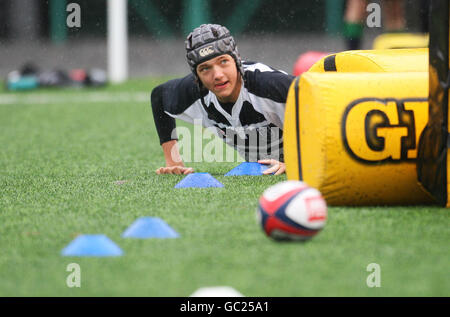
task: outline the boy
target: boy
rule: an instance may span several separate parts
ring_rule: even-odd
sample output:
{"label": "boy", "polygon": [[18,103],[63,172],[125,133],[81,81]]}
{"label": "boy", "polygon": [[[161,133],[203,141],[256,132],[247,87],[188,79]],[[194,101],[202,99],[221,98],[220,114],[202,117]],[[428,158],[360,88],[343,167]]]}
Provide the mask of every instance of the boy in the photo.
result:
{"label": "boy", "polygon": [[289,87],[295,77],[260,63],[250,62],[242,62],[234,40],[227,28],[216,24],[204,24],[190,32],[186,41],[187,61],[193,73],[183,78],[169,81],[155,88],[151,96],[152,107],[155,123],[166,162],[165,167],[158,168],[156,174],[185,174],[194,173],[193,169],[185,166],[181,159],[177,144],[177,137],[175,131],[175,118],[192,123],[200,123],[211,130],[228,144],[233,147],[248,161],[257,161],[263,164],[272,164],[264,173],[278,175],[285,172],[282,137],[285,104]]}

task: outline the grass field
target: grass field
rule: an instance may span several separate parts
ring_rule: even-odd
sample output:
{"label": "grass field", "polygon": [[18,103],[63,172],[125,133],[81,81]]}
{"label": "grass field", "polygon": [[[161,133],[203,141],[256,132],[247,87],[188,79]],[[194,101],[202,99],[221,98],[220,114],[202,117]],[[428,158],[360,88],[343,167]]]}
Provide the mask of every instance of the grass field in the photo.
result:
{"label": "grass field", "polygon": [[[163,79],[130,81],[126,84],[99,90],[78,91],[74,90],[29,92],[21,94],[0,93],[0,296],[188,296],[200,287],[226,285],[234,288],[246,296],[450,296],[449,211],[438,207],[403,207],[329,208],[329,220],[324,230],[308,243],[276,243],[265,236],[256,221],[255,212],[258,198],[267,187],[284,180],[286,176],[242,177],[223,177],[225,173],[239,163],[191,163],[197,172],[209,172],[224,184],[225,188],[201,189],[176,189],[172,187],[184,177],[172,175],[157,176],[154,171],[164,163],[153,121],[149,101],[151,88]],[[124,256],[111,258],[90,258],[62,257],[59,252],[79,234],[105,234],[122,248]],[[181,235],[179,239],[147,240],[123,239],[120,234],[140,216],[161,217]],[[81,288],[69,288],[66,284],[68,263],[78,263],[81,268]],[[365,270],[369,263],[378,263],[381,268],[381,288],[370,288],[365,284],[369,273]],[[97,92],[109,98],[95,98]],[[115,184],[119,180],[127,180],[121,185]]]}

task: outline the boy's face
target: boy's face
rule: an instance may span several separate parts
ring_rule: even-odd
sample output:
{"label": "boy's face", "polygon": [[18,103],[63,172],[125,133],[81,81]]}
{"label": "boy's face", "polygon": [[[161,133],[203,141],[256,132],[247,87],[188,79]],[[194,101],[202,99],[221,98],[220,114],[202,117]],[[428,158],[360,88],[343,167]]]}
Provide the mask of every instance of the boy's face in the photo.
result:
{"label": "boy's face", "polygon": [[197,66],[197,74],[203,85],[217,96],[218,100],[225,103],[234,103],[238,98],[241,86],[241,77],[237,75],[239,74],[234,60],[229,54],[224,54],[202,63]]}

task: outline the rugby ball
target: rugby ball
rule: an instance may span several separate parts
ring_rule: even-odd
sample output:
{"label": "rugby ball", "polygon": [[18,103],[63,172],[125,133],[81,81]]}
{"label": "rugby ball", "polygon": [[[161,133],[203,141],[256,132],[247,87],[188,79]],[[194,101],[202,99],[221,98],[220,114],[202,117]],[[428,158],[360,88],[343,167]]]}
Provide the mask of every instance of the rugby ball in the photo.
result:
{"label": "rugby ball", "polygon": [[258,220],[267,236],[277,240],[293,240],[302,241],[310,239],[323,229],[326,223],[327,217],[327,206],[325,201],[321,194],[318,190],[308,186],[306,183],[299,181],[285,181],[270,187],[264,191],[260,198],[257,213]]}

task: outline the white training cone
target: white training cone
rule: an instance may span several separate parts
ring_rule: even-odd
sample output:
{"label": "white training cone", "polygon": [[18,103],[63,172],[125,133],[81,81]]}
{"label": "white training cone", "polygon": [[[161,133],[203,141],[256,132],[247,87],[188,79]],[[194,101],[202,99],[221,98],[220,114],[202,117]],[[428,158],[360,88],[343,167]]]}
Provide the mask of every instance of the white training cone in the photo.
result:
{"label": "white training cone", "polygon": [[238,292],[238,291],[231,287],[225,286],[220,286],[218,287],[206,287],[200,288],[190,295],[190,297],[245,297],[245,296]]}

